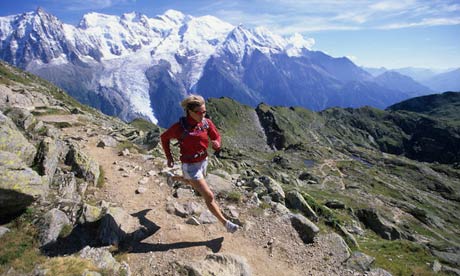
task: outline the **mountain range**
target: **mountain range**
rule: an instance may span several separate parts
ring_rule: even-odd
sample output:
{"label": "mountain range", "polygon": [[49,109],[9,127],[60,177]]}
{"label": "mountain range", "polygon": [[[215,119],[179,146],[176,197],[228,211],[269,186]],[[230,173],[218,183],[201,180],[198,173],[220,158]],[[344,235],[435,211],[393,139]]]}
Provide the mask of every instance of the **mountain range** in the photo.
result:
{"label": "mountain range", "polygon": [[62,23],[59,19],[40,8],[35,11],[0,18],[0,59],[36,74],[56,84],[82,103],[88,104],[107,114],[117,116],[127,122],[140,116],[166,128],[183,113],[178,103],[188,93],[199,93],[207,98],[226,96],[253,107],[262,102],[272,105],[299,106],[318,111],[332,106],[355,107],[366,105],[383,108],[410,97],[428,94],[434,91],[409,78],[391,74],[375,77],[345,57],[336,58],[319,51],[309,50],[309,42],[300,35],[284,38],[261,27],[250,29],[242,25],[234,26],[213,16],[193,17],[171,9],[153,18],[134,12],[117,16],[94,13],[85,14],[77,27]]}
{"label": "mountain range", "polygon": [[433,91],[439,92],[446,91],[460,91],[460,68],[440,69],[435,70],[426,68],[421,68],[409,67],[394,69],[387,69],[383,67],[377,68],[369,68],[366,67],[362,68],[374,76],[377,77],[390,72],[393,74],[397,73],[405,76],[410,78],[417,83],[429,88]]}

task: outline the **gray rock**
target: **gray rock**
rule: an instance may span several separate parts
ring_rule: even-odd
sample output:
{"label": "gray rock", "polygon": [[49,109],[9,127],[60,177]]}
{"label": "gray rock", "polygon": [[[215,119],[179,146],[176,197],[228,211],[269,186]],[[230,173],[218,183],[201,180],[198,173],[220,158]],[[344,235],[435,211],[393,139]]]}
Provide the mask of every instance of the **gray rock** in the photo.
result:
{"label": "gray rock", "polygon": [[5,227],[1,226],[0,227],[0,238],[5,234],[11,230]]}
{"label": "gray rock", "polygon": [[36,148],[31,144],[29,142],[17,128],[13,121],[2,113],[0,111],[0,151],[5,151],[10,152],[15,154],[29,166],[33,164],[36,152]]}
{"label": "gray rock", "polygon": [[460,249],[454,250],[447,249],[446,251],[442,251],[434,249],[431,249],[431,253],[445,263],[460,267]]}
{"label": "gray rock", "polygon": [[110,147],[116,147],[118,145],[118,141],[112,137],[110,136],[105,135],[101,137],[97,144],[97,147],[103,147],[101,148]]}
{"label": "gray rock", "polygon": [[445,273],[449,275],[453,275],[460,276],[460,269],[451,267],[446,265],[442,265],[441,272]]}
{"label": "gray rock", "polygon": [[357,241],[353,235],[347,231],[347,229],[342,225],[338,224],[338,230],[343,237],[345,237],[348,242],[352,245],[358,248],[359,248],[359,245]]}
{"label": "gray rock", "polygon": [[146,231],[145,227],[140,224],[138,219],[132,216],[123,209],[119,207],[109,207],[106,212],[103,216],[98,230],[98,237],[103,245],[118,245],[123,242],[128,242],[133,240],[137,240],[144,236]]}
{"label": "gray rock", "polygon": [[20,159],[18,155],[4,151],[0,151],[0,187],[1,191],[0,196],[0,217],[7,217],[18,213],[22,211],[33,202],[39,198],[43,198],[47,195],[49,188],[47,182],[42,179],[43,178],[30,168]]}
{"label": "gray rock", "polygon": [[234,186],[232,182],[224,178],[217,175],[212,174],[208,174],[206,177],[206,181],[211,189],[214,193],[215,195],[222,194],[226,194],[230,192],[234,189]]}
{"label": "gray rock", "polygon": [[277,213],[281,215],[284,215],[290,213],[290,210],[284,205],[280,203],[278,203],[276,202],[273,206],[272,210]]}
{"label": "gray rock", "polygon": [[181,187],[176,190],[174,195],[178,198],[180,199],[187,198],[191,198],[195,196],[195,192],[194,191],[191,187],[187,187],[183,188]]}
{"label": "gray rock", "polygon": [[190,217],[186,222],[187,224],[194,225],[199,225],[201,224],[198,219],[194,217]]}
{"label": "gray rock", "polygon": [[206,210],[200,214],[199,221],[203,224],[212,224],[218,222],[217,218],[208,210]]}
{"label": "gray rock", "polygon": [[14,107],[12,108],[11,108],[7,115],[12,119],[16,126],[24,130],[29,130],[30,127],[36,123],[36,120],[34,116],[27,109],[19,107]]}
{"label": "gray rock", "polygon": [[84,153],[81,150],[76,144],[71,144],[69,151],[66,157],[65,164],[72,166],[72,171],[75,172],[77,177],[82,177],[92,185],[96,186],[97,184],[100,173],[99,165],[96,161],[89,157]]}
{"label": "gray rock", "polygon": [[441,271],[442,267],[441,263],[437,260],[435,260],[432,265],[432,268],[433,272],[438,273]]}
{"label": "gray rock", "polygon": [[267,189],[272,200],[276,202],[284,203],[285,198],[285,194],[284,191],[279,183],[273,179],[265,176],[266,177],[260,177],[259,180],[264,184]]}
{"label": "gray rock", "polygon": [[346,261],[346,265],[348,268],[362,272],[368,271],[373,262],[374,262],[375,258],[358,251],[354,251],[356,252],[353,252],[351,257]]}
{"label": "gray rock", "polygon": [[329,247],[330,252],[333,252],[336,257],[340,257],[340,261],[343,262],[350,258],[351,254],[351,250],[343,238],[339,234],[335,233],[329,233],[331,234],[326,234],[326,237],[328,241]]}
{"label": "gray rock", "polygon": [[118,262],[116,260],[109,251],[110,247],[106,247],[94,248],[87,246],[81,250],[78,254],[80,257],[91,261],[100,269],[112,272],[111,276],[112,275],[131,275],[131,274],[128,264],[121,264]]}
{"label": "gray rock", "polygon": [[64,143],[59,140],[55,140],[49,137],[45,137],[41,142],[38,149],[35,159],[35,166],[37,167],[38,171],[41,175],[46,175],[51,183],[53,179],[55,173],[60,159],[65,150]]}
{"label": "gray rock", "polygon": [[402,235],[398,228],[381,217],[375,209],[371,208],[367,209],[361,209],[357,211],[357,215],[364,225],[369,228],[375,232],[383,238],[389,240],[401,239]]}
{"label": "gray rock", "polygon": [[290,213],[289,216],[292,225],[297,232],[304,243],[312,243],[314,239],[314,238],[319,232],[319,228],[312,222],[301,214],[294,214]]}
{"label": "gray rock", "polygon": [[58,209],[54,208],[46,213],[43,218],[39,226],[39,237],[40,245],[42,246],[52,242],[56,241],[65,225],[70,225],[70,221],[64,212],[63,212]]}
{"label": "gray rock", "polygon": [[298,191],[294,190],[295,191],[291,191],[286,194],[286,199],[287,207],[289,207],[293,209],[301,211],[301,212],[314,221],[318,221],[318,216],[305,200],[302,195]]}
{"label": "gray rock", "polygon": [[72,200],[77,202],[81,200],[81,198],[77,183],[75,176],[76,175],[72,172],[66,173],[58,169],[53,180],[53,187],[56,188],[61,199],[65,199]]}
{"label": "gray rock", "polygon": [[188,275],[202,276],[207,275],[232,276],[238,275],[239,276],[248,276],[252,275],[251,270],[244,257],[232,254],[210,254],[206,256],[205,261],[197,262],[177,262],[173,264],[176,271],[184,272]]}
{"label": "gray rock", "polygon": [[81,213],[79,219],[78,217],[78,222],[81,224],[89,223],[94,222],[98,220],[102,217],[103,213],[103,207],[93,206],[85,203],[82,207]]}
{"label": "gray rock", "polygon": [[345,208],[345,204],[344,203],[337,200],[330,200],[325,203],[326,206],[332,209],[343,209]]}

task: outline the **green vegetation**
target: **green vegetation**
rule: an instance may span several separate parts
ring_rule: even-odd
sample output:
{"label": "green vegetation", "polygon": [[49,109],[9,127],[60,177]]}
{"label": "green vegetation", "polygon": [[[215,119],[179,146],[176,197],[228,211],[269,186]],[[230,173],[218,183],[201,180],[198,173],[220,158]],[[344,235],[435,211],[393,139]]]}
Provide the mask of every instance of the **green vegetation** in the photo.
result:
{"label": "green vegetation", "polygon": [[137,118],[135,119],[128,124],[135,128],[142,131],[147,132],[153,129],[157,129],[159,127],[149,121],[146,120],[141,118]]}
{"label": "green vegetation", "polygon": [[[82,259],[77,257],[71,256],[67,256],[65,257],[58,257],[52,258],[43,263],[41,267],[48,270],[46,275],[55,276],[67,276],[82,275],[86,271],[90,271],[101,272],[90,260]],[[109,275],[108,273],[103,275]]]}
{"label": "green vegetation", "polygon": [[372,233],[368,232],[365,237],[358,240],[362,251],[371,256],[375,257],[375,266],[383,268],[387,270],[394,275],[435,275],[427,264],[432,264],[435,259],[429,252],[428,250],[421,245],[407,240],[397,240],[391,241],[385,240]]}
{"label": "green vegetation", "polygon": [[65,110],[58,108],[54,108],[43,106],[41,107],[36,107],[34,111],[30,112],[35,116],[39,116],[52,115],[64,115],[69,114],[69,112]]}
{"label": "green vegetation", "polygon": [[135,144],[129,141],[122,141],[124,142],[120,142],[117,146],[117,150],[121,152],[122,151],[126,149],[127,149],[132,153],[141,153],[145,154],[146,152],[146,150],[141,148]]}
{"label": "green vegetation", "polygon": [[73,226],[70,224],[65,224],[61,230],[59,234],[59,238],[64,238],[70,235],[73,229]]}
{"label": "green vegetation", "polygon": [[0,238],[0,274],[6,272],[11,267],[18,271],[29,272],[33,270],[35,264],[43,262],[45,258],[40,252],[38,248],[37,230],[30,221],[33,217],[34,210],[28,209],[22,217],[18,218],[10,224],[10,231]]}
{"label": "green vegetation", "polygon": [[105,181],[105,172],[102,166],[100,164],[99,167],[99,172],[100,172],[97,182],[97,187],[100,188],[104,187]]}
{"label": "green vegetation", "polygon": [[242,194],[240,192],[236,191],[231,191],[227,193],[226,198],[227,200],[238,203],[239,202],[241,202],[242,196]]}

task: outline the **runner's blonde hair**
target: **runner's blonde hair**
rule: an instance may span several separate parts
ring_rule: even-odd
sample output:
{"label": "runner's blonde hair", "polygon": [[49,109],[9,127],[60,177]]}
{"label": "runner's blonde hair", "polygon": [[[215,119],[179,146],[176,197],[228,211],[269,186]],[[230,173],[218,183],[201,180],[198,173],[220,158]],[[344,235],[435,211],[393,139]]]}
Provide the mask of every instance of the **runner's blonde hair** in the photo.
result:
{"label": "runner's blonde hair", "polygon": [[188,110],[192,110],[205,104],[205,101],[203,97],[199,95],[191,94],[185,98],[181,103],[182,108],[183,108],[186,115]]}

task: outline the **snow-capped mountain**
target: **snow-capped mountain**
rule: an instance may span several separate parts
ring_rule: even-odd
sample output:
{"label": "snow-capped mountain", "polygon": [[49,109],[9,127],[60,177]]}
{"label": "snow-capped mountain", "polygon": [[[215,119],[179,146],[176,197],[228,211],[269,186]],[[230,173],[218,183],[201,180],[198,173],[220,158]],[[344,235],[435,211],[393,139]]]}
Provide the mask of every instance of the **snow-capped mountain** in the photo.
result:
{"label": "snow-capped mountain", "polygon": [[348,106],[371,105],[382,108],[408,97],[406,93],[382,86],[368,73],[345,58],[334,58],[318,51],[310,51],[311,41],[297,34],[289,38],[283,38],[263,28],[248,29],[242,25],[234,26],[212,16],[194,17],[172,10],[153,18],[137,13],[128,13],[118,16],[95,13],[86,14],[77,26],[65,24],[43,10],[39,9],[32,12],[0,18],[1,59],[39,75],[57,84],[83,103],[89,104],[111,115],[116,115],[127,121],[140,116],[167,127],[182,114],[178,103],[186,93],[195,92],[208,97],[230,96],[246,104],[255,105],[263,101],[273,105],[294,105],[319,110],[335,105]]}

